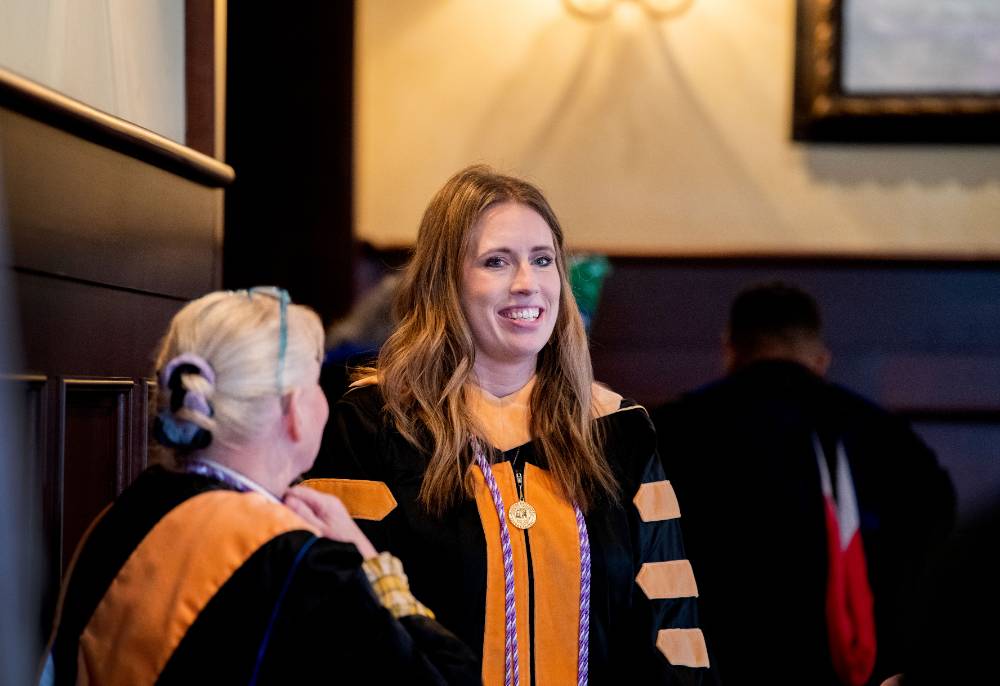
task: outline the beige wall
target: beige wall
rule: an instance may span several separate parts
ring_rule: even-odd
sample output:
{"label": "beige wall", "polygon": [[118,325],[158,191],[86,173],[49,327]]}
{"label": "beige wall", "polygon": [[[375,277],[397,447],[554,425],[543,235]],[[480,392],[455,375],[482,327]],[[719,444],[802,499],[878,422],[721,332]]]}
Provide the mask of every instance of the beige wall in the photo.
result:
{"label": "beige wall", "polygon": [[977,256],[1000,257],[1000,147],[801,145],[789,141],[794,16],[794,0],[697,0],[684,16],[658,23],[647,18],[633,2],[622,2],[625,11],[598,23],[569,14],[560,0],[359,0],[357,14],[356,229],[359,236],[384,246],[412,243],[420,216],[432,193],[459,167],[481,161],[537,181],[549,195],[575,247],[622,253],[684,254],[799,253]]}
{"label": "beige wall", "polygon": [[0,66],[103,111],[135,123],[180,143],[184,143],[186,126],[185,83],[184,1],[178,0],[0,0]]}

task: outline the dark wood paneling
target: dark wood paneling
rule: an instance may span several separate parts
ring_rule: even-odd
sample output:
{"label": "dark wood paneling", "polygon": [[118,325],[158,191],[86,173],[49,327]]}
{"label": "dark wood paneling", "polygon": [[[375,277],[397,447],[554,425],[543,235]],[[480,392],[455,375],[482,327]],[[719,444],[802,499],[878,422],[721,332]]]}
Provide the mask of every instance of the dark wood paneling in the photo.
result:
{"label": "dark wood paneling", "polygon": [[216,116],[215,23],[215,0],[185,0],[185,73],[186,115],[186,145],[211,157],[217,157],[215,120]]}
{"label": "dark wood paneling", "polygon": [[746,285],[779,279],[797,284],[815,296],[823,312],[825,335],[834,355],[831,377],[890,407],[912,411],[977,411],[1000,409],[1000,350],[994,333],[1000,329],[1000,301],[994,296],[1000,287],[1000,263],[947,263],[908,261],[697,260],[613,259],[592,334],[595,372],[619,390],[646,403],[657,404],[722,373],[720,343],[732,299]]}
{"label": "dark wood paneling", "polygon": [[136,477],[146,465],[148,409],[155,384],[146,379],[98,378],[66,378],[51,380],[45,375],[0,375],[0,383],[13,385],[21,401],[16,410],[20,418],[14,425],[23,427],[23,436],[19,437],[26,466],[27,491],[39,495],[36,506],[28,510],[27,530],[41,533],[41,550],[45,560],[41,620],[46,631],[56,603],[58,584],[85,530],[94,517]]}
{"label": "dark wood paneling", "polygon": [[4,223],[13,249],[7,273],[16,295],[22,338],[20,368],[0,372],[15,372],[26,386],[24,403],[30,440],[24,459],[33,463],[32,495],[41,503],[38,514],[46,555],[43,632],[50,623],[60,575],[87,525],[143,469],[147,460],[148,412],[154,349],[170,319],[186,300],[218,288],[221,282],[222,188],[233,170],[219,162],[31,84],[15,83],[0,69],[0,160],[3,166],[0,207],[8,210]]}
{"label": "dark wood paneling", "polygon": [[23,338],[31,344],[23,347],[25,369],[32,372],[42,372],[52,375],[119,376],[133,378],[149,377],[153,370],[153,349],[174,314],[184,304],[183,300],[154,294],[138,293],[40,274],[15,271],[12,281],[18,292]]}
{"label": "dark wood paneling", "polygon": [[150,457],[150,445],[152,440],[150,419],[156,404],[157,383],[149,379],[136,380],[140,388],[135,397],[136,405],[133,424],[133,436],[132,459],[128,466],[127,483],[131,483],[149,465]]}
{"label": "dark wood paneling", "polygon": [[271,4],[255,2],[228,3],[226,159],[238,176],[226,195],[226,231],[224,281],[226,288],[241,288],[265,283],[287,287],[296,301],[314,307],[326,322],[347,311],[351,301],[353,252],[351,248],[352,205],[353,55],[354,1],[298,3],[293,11],[276,13]]}
{"label": "dark wood paneling", "polygon": [[732,299],[744,286],[776,279],[794,283],[814,294],[823,312],[825,335],[833,354],[830,378],[907,417],[936,452],[957,485],[960,516],[966,518],[1000,497],[1000,468],[996,439],[1000,429],[1000,298],[1000,263],[993,261],[850,260],[769,258],[763,259],[614,259],[592,331],[592,352],[596,376],[616,390],[652,407],[722,375],[721,339]]}
{"label": "dark wood paneling", "polygon": [[136,396],[141,397],[143,389],[131,380],[115,379],[64,379],[61,386],[64,411],[64,434],[62,438],[62,516],[61,569],[63,573],[84,532],[98,513],[120,493],[132,478],[134,445],[133,424]]}
{"label": "dark wood paneling", "polygon": [[188,298],[204,293],[219,281],[218,269],[222,190],[206,187],[143,162],[122,155],[16,113],[0,110],[0,149],[6,174],[7,214],[12,240],[14,266],[103,284]]}

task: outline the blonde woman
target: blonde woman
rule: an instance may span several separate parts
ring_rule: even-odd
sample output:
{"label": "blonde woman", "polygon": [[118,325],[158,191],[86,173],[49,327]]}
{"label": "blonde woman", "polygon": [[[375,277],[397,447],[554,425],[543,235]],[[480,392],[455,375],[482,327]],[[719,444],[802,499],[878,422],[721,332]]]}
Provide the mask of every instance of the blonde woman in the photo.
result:
{"label": "blonde woman", "polygon": [[172,465],[151,467],[97,520],[81,545],[65,584],[42,684],[316,683],[329,681],[332,669],[340,683],[478,683],[475,657],[410,595],[398,559],[376,552],[336,498],[288,485],[313,464],[329,409],[318,383],[323,334],[319,319],[311,310],[290,303],[286,291],[259,287],[248,291],[212,293],[186,305],[174,318],[157,357],[160,383],[156,435],[172,451]]}
{"label": "blonde woman", "polygon": [[358,382],[335,407],[326,442],[307,484],[340,496],[373,542],[404,560],[414,590],[437,613],[439,620],[481,655],[483,681],[488,684],[649,683],[701,683],[708,663],[704,639],[696,624],[695,581],[683,554],[676,503],[655,451],[655,435],[645,410],[593,381],[587,339],[568,282],[561,226],[541,192],[530,184],[477,165],[459,172],[436,194],[423,217],[414,254],[404,274],[396,306],[400,325],[382,349],[373,375]]}

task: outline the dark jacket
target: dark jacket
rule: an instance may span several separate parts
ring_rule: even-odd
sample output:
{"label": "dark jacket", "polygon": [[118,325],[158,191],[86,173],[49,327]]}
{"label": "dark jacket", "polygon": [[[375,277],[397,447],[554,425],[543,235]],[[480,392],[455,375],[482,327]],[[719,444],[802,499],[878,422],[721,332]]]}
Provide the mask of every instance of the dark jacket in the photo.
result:
{"label": "dark jacket", "polygon": [[898,671],[904,618],[910,590],[932,547],[948,532],[954,517],[954,494],[950,480],[931,451],[903,421],[844,388],[828,383],[797,363],[771,360],[754,363],[655,411],[660,453],[684,514],[682,524],[690,558],[702,592],[703,621],[712,638],[722,680],[728,684],[759,683],[762,669],[768,684],[837,684],[828,652],[824,601],[827,569],[826,532],[814,437],[819,437],[828,458],[839,440],[844,446],[854,480],[870,582],[875,600],[877,655],[872,684]]}

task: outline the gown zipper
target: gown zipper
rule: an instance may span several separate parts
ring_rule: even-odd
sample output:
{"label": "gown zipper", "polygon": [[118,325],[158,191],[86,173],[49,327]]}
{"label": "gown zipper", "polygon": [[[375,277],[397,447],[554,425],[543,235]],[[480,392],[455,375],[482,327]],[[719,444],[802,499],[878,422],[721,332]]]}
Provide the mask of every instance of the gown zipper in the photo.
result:
{"label": "gown zipper", "polygon": [[[535,613],[533,567],[530,543],[529,530],[523,530],[526,551],[528,580],[529,635],[530,659],[529,658],[530,682],[531,686],[535,686],[536,682],[535,671]],[[517,459],[517,453],[511,464],[515,476],[518,498],[524,502],[524,469],[518,466]]]}

